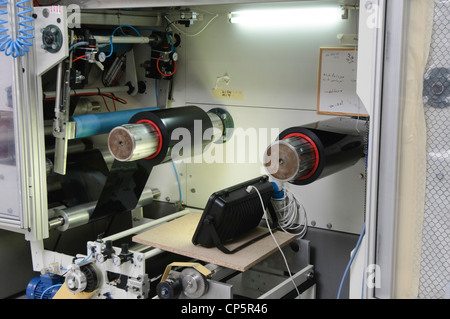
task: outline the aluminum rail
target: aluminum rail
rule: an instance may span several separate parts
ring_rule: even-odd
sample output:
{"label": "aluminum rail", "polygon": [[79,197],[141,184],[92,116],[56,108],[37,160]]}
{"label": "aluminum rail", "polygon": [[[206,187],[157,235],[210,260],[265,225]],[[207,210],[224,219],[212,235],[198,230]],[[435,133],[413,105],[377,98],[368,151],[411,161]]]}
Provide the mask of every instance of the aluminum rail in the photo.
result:
{"label": "aluminum rail", "polygon": [[114,241],[127,236],[133,235],[158,225],[177,218],[185,215],[192,212],[190,211],[192,210],[186,209],[166,216],[138,226],[129,229],[110,236],[101,239],[105,242],[109,240]]}

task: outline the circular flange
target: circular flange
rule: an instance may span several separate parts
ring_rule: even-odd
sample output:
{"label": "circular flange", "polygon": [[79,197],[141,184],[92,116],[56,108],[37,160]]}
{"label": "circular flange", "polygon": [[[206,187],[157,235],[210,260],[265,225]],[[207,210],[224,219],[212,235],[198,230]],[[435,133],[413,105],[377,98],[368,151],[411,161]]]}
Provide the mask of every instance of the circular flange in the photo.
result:
{"label": "circular flange", "polygon": [[63,44],[63,35],[59,27],[55,25],[49,25],[42,29],[42,48],[46,50],[51,53],[57,53],[61,48]]}
{"label": "circular flange", "polygon": [[429,105],[436,108],[444,108],[450,106],[450,70],[446,68],[433,68],[425,74],[424,81],[424,88],[423,92],[424,102]]}
{"label": "circular flange", "polygon": [[280,181],[288,181],[293,180],[298,172],[300,163],[298,155],[291,145],[283,141],[277,141],[268,147],[264,155],[264,165],[268,173],[274,178]]}
{"label": "circular flange", "polygon": [[224,143],[230,139],[232,137],[234,129],[234,122],[232,117],[230,113],[227,111],[221,108],[214,108],[210,110],[209,109],[208,113],[213,113],[217,115],[222,120],[223,126],[223,135],[222,139],[217,140],[215,143],[219,144],[220,143]]}
{"label": "circular flange", "polygon": [[206,278],[200,273],[196,270],[192,268],[186,268],[182,270],[180,277],[181,277],[182,290],[185,295],[190,298],[199,298],[207,292],[208,287]]}

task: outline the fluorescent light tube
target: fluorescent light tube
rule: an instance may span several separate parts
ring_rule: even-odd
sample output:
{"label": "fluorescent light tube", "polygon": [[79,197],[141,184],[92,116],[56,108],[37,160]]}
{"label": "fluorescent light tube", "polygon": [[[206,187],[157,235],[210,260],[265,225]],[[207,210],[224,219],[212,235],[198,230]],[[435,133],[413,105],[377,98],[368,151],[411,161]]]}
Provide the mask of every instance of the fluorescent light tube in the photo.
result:
{"label": "fluorescent light tube", "polygon": [[341,9],[336,7],[331,8],[327,7],[321,8],[288,9],[264,10],[257,10],[245,11],[231,12],[229,16],[231,23],[242,24],[242,25],[260,27],[274,27],[281,26],[285,27],[300,26],[319,26],[337,23],[341,20]]}

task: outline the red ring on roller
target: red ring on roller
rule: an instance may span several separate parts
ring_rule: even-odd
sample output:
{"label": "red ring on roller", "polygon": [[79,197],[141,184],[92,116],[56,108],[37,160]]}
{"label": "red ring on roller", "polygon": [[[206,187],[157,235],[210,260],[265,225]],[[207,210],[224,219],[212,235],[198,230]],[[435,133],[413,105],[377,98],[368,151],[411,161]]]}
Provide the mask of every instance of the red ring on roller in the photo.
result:
{"label": "red ring on roller", "polygon": [[156,132],[158,136],[158,148],[156,152],[152,155],[145,158],[143,159],[152,159],[156,157],[160,152],[162,148],[162,136],[161,132],[159,128],[155,123],[151,121],[146,119],[142,119],[137,122],[137,124],[146,123],[146,124],[150,124],[152,127]]}
{"label": "red ring on roller", "polygon": [[315,161],[314,165],[312,169],[308,174],[297,179],[298,180],[304,180],[310,177],[314,174],[317,169],[319,165],[319,151],[316,145],[312,139],[306,135],[301,133],[292,133],[282,138],[283,140],[287,139],[291,137],[299,137],[306,140],[313,148],[315,156]]}

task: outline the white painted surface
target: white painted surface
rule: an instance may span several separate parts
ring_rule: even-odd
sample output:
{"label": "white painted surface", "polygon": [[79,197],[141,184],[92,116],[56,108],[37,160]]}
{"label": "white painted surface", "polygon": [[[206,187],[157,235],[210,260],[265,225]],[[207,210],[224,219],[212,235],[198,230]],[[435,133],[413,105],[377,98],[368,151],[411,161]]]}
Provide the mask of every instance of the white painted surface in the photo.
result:
{"label": "white painted surface", "polygon": [[[330,117],[316,114],[319,52],[321,46],[331,47],[339,45],[338,33],[357,33],[357,23],[354,12],[350,12],[350,20],[340,20],[336,25],[311,29],[245,29],[241,26],[229,24],[226,13],[239,8],[270,7],[274,4],[259,5],[234,5],[199,7],[219,15],[205,30],[195,37],[182,35],[181,45],[177,50],[179,55],[178,68],[174,80],[172,107],[196,105],[208,110],[214,107],[223,107],[233,115],[235,127],[244,131],[251,129],[267,131],[269,136],[259,138],[257,147],[250,145],[244,155],[249,160],[244,163],[210,163],[176,163],[181,183],[183,203],[202,209],[213,192],[265,173],[260,161],[266,148],[273,140],[269,132],[274,129],[280,132],[287,128],[317,121]],[[361,160],[357,165],[306,186],[289,185],[289,189],[297,195],[307,209],[309,222],[315,221],[315,227],[326,228],[329,223],[332,230],[359,234],[364,219],[364,181],[361,177],[365,170],[365,161]],[[154,168],[147,185],[161,189],[161,199],[179,200],[179,193],[176,178],[171,164],[163,164]],[[243,99],[217,99],[211,94],[214,88],[242,92]],[[303,6],[307,7],[337,5],[337,1],[309,1],[286,4],[279,4],[274,7]],[[214,16],[204,12],[204,20],[184,30],[190,34],[195,34]],[[147,95],[137,96],[145,105],[154,100],[152,79],[147,79],[148,86]],[[137,57],[143,54],[136,50]],[[255,163],[252,156],[259,160]]]}

